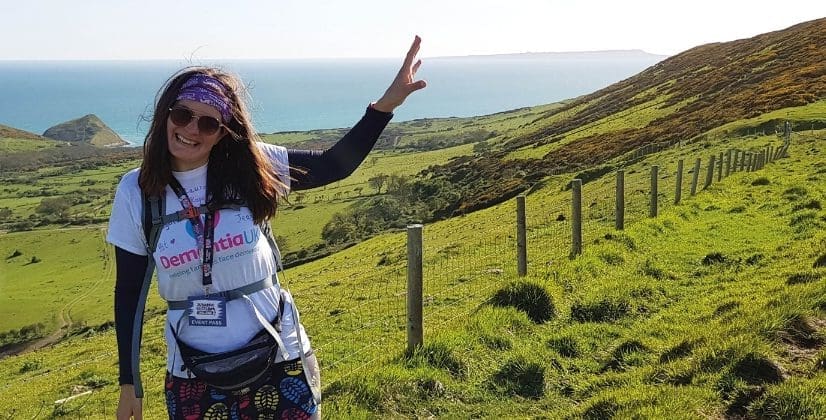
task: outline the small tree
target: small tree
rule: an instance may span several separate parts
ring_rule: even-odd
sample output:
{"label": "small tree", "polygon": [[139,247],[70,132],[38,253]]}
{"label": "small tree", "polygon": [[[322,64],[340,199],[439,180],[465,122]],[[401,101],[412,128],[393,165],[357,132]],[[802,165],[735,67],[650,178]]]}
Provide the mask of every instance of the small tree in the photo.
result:
{"label": "small tree", "polygon": [[54,198],[44,198],[35,210],[38,213],[48,215],[54,215],[60,217],[64,217],[71,204],[69,200],[64,197],[56,197]]}
{"label": "small tree", "polygon": [[345,243],[357,239],[358,235],[358,230],[354,223],[346,215],[336,214],[324,227],[322,230],[322,238],[327,242],[331,244]]}
{"label": "small tree", "polygon": [[368,179],[369,185],[373,188],[377,190],[377,193],[381,194],[381,189],[385,184],[388,178],[388,176],[384,174],[380,174]]}

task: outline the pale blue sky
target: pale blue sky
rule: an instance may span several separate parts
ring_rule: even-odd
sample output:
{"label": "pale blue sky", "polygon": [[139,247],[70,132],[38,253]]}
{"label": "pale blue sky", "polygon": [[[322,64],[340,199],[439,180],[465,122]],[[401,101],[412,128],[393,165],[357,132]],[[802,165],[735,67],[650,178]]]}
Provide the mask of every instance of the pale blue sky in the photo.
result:
{"label": "pale blue sky", "polygon": [[457,55],[557,51],[584,51],[618,49],[639,49],[658,54],[674,54],[704,43],[730,41],[784,28],[805,21],[826,17],[826,0],[755,1],[751,0],[699,0],[675,2],[644,0],[624,1],[560,0],[422,0],[417,2],[384,0],[89,0],[0,0],[0,59],[158,59],[370,57],[401,57],[415,33],[423,37],[422,57]]}

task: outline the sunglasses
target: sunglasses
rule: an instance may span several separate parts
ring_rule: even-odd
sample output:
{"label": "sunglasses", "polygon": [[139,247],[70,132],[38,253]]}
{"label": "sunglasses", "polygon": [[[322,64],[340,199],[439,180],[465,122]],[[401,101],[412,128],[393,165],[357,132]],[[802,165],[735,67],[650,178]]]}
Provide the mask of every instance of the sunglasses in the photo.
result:
{"label": "sunglasses", "polygon": [[169,109],[169,117],[172,123],[180,127],[186,126],[195,118],[200,134],[209,136],[216,133],[224,124],[214,117],[202,115],[195,115],[194,112],[189,109],[181,107],[173,107]]}

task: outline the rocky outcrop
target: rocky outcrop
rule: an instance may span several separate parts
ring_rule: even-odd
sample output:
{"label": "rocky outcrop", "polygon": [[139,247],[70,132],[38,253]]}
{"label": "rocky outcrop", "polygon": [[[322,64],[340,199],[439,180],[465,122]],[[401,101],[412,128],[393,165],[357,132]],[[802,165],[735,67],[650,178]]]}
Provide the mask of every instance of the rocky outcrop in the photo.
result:
{"label": "rocky outcrop", "polygon": [[72,142],[82,142],[91,144],[95,146],[124,146],[128,144],[99,118],[96,115],[90,114],[80,118],[59,124],[50,128],[44,132],[43,136],[51,139]]}

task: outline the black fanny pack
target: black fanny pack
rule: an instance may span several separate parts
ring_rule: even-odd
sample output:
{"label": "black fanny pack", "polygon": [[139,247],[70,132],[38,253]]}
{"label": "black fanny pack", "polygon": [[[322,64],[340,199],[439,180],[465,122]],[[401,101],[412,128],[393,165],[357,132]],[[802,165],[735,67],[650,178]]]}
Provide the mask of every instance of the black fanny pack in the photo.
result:
{"label": "black fanny pack", "polygon": [[[279,345],[267,329],[263,329],[241,348],[224,352],[214,353],[204,352],[189,345],[179,338],[173,327],[172,333],[181,355],[184,365],[195,377],[216,388],[227,390],[235,390],[248,386],[264,376],[275,361],[279,349]],[[281,332],[280,322],[284,307],[283,299],[280,299],[279,311],[275,321],[271,324],[277,332]]]}

